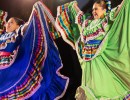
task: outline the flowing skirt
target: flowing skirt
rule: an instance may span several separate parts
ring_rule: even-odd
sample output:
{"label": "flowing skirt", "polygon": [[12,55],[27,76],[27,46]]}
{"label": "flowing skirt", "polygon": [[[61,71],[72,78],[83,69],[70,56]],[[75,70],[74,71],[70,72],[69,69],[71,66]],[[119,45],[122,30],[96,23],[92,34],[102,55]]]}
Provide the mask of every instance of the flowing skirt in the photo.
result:
{"label": "flowing skirt", "polygon": [[3,69],[0,70],[0,100],[23,100],[27,99],[34,100],[52,100],[61,98],[64,94],[66,90],[68,83],[69,79],[66,77],[60,74],[60,70],[63,66],[60,58],[58,50],[54,42],[50,36],[46,18],[45,14],[43,10],[43,6],[46,6],[41,3],[42,2],[37,2],[34,6],[34,8],[32,12],[32,16],[30,22],[30,23],[24,35],[21,43],[20,43],[16,58],[14,62],[10,67]]}
{"label": "flowing skirt", "polygon": [[58,7],[58,14],[56,22],[57,27],[60,32],[63,39],[75,49],[76,48],[77,55],[78,55],[82,70],[82,80],[80,88],[79,86],[76,92],[76,96],[75,96],[77,100],[125,100],[129,100],[130,98],[130,10],[130,0],[124,0],[124,1],[123,5],[111,27],[105,38],[105,41],[103,41],[103,45],[101,46],[100,51],[97,56],[93,59],[89,61],[86,61],[81,58],[79,53],[80,49],[78,45],[80,39],[77,39],[77,37],[80,38],[79,33],[80,27],[77,28],[76,24],[75,23],[75,17],[77,13],[74,8],[73,5],[74,2],[66,4],[63,5]]}
{"label": "flowing skirt", "polygon": [[79,58],[82,70],[82,85],[77,89],[76,98],[79,100],[125,100],[129,100],[130,98],[130,10],[129,12],[130,6],[130,0],[124,0],[124,3],[121,9],[112,26],[110,30],[107,34],[107,40],[106,40],[103,48],[105,48],[105,50],[99,55],[94,59],[90,61],[86,62]]}

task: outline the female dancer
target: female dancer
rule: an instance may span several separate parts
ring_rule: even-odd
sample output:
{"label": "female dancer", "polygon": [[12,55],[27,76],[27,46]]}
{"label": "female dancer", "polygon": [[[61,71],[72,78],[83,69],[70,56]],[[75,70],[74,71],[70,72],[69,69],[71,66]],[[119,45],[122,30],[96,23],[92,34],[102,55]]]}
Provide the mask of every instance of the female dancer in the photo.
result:
{"label": "female dancer", "polygon": [[130,37],[129,35],[130,31],[129,27],[130,23],[130,15],[129,11],[130,7],[130,0],[123,0],[121,4],[117,7],[111,10],[110,0],[96,0],[93,6],[92,16],[89,14],[83,14],[83,12],[77,7],[77,3],[76,1],[68,3],[58,7],[58,11],[57,15],[56,24],[60,33],[64,40],[72,46],[76,50],[82,70],[82,79],[81,86],[77,88],[76,99],[79,100],[120,100],[124,99],[125,100],[130,98],[130,62],[129,64],[130,58]]}
{"label": "female dancer", "polygon": [[[62,66],[61,60],[59,56],[59,53],[52,39],[49,34],[49,31],[46,18],[48,18],[47,17],[49,13],[49,19],[50,17],[53,22],[53,18],[51,14],[45,5],[40,2],[37,2],[34,6],[29,20],[27,24],[23,24],[25,23],[20,19],[13,17],[9,19],[6,25],[6,31],[4,31],[0,34],[0,100],[23,100],[27,99],[34,100],[52,100],[61,98],[64,94],[68,84],[68,78],[60,74],[60,70]],[[1,19],[0,26],[4,25],[4,20],[5,16],[4,12],[1,11],[0,16],[0,21]],[[4,27],[1,27],[3,31]]]}

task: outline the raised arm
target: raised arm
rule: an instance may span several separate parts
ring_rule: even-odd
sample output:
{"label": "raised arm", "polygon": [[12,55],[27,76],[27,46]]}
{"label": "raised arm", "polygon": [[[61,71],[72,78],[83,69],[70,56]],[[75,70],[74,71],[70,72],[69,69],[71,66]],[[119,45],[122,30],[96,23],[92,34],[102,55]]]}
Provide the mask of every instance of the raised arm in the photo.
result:
{"label": "raised arm", "polygon": [[77,2],[74,2],[74,6],[77,13],[80,12],[82,12],[78,6]]}
{"label": "raised arm", "polygon": [[124,2],[124,0],[123,0],[120,5],[119,5],[114,17],[116,17],[118,14]]}
{"label": "raised arm", "polygon": [[33,7],[31,14],[28,21],[26,22],[22,28],[22,33],[21,33],[23,36],[31,20],[32,16],[34,12],[34,10],[37,14],[37,10]]}

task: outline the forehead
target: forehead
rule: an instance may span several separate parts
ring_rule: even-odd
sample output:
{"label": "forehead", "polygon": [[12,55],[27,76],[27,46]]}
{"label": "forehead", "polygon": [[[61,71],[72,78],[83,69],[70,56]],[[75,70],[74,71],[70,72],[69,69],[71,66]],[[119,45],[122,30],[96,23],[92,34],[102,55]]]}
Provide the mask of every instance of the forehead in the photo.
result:
{"label": "forehead", "polygon": [[10,22],[15,22],[14,18],[11,18],[7,21]]}
{"label": "forehead", "polygon": [[93,9],[96,8],[102,8],[100,4],[96,3],[93,4]]}

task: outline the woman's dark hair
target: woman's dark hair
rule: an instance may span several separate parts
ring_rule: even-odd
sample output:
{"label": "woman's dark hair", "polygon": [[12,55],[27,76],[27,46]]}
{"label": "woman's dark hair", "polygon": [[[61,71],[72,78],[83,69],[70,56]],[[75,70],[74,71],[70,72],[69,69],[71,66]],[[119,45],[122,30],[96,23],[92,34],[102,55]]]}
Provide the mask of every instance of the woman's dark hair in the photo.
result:
{"label": "woman's dark hair", "polygon": [[103,0],[96,0],[95,3],[100,4],[103,9],[107,9],[107,6],[105,1]]}
{"label": "woman's dark hair", "polygon": [[106,11],[107,13],[111,11],[111,0],[96,0],[95,3],[100,4],[102,8],[108,10]]}
{"label": "woman's dark hair", "polygon": [[15,17],[10,17],[13,18],[15,21],[19,26],[24,24],[25,23],[22,19]]}

